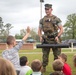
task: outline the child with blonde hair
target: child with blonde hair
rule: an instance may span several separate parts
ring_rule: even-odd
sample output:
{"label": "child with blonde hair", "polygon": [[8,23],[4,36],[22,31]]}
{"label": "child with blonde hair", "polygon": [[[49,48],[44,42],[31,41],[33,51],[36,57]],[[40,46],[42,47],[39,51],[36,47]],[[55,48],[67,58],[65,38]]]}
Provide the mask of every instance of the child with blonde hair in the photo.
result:
{"label": "child with blonde hair", "polygon": [[15,69],[13,65],[10,61],[0,57],[0,75],[17,75]]}
{"label": "child with blonde hair", "polygon": [[54,60],[52,65],[54,72],[49,75],[64,75],[64,73],[62,71],[64,64],[60,59],[55,59],[57,60]]}
{"label": "child with blonde hair", "polygon": [[31,64],[31,69],[32,67],[33,73],[30,75],[42,75],[41,71],[42,67],[42,62],[40,60],[36,59],[34,60],[33,60]]}

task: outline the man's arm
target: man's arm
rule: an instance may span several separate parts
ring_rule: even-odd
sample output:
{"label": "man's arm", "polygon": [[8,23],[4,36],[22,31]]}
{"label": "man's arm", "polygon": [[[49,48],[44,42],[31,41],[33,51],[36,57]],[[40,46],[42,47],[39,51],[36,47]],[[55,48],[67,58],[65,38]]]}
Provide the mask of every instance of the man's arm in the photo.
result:
{"label": "man's arm", "polygon": [[61,35],[63,32],[63,26],[61,25],[57,26],[59,27],[59,32],[57,36],[57,37],[61,36]]}
{"label": "man's arm", "polygon": [[41,43],[42,41],[42,29],[40,28],[38,29],[38,33],[40,40]]}
{"label": "man's arm", "polygon": [[30,28],[28,26],[26,30],[27,32],[25,36],[24,36],[21,42],[20,42],[14,47],[15,49],[11,51],[15,52],[19,50],[20,50],[20,49],[22,46],[24,42],[28,37],[30,33]]}
{"label": "man's arm", "polygon": [[39,24],[38,33],[40,40],[41,43],[42,41],[42,28],[43,22],[42,24],[43,20],[44,19],[40,19]]}
{"label": "man's arm", "polygon": [[42,31],[40,27],[38,30],[38,34],[40,38],[42,35]]}
{"label": "man's arm", "polygon": [[57,36],[55,38],[56,41],[60,40],[58,39],[61,35],[63,32],[63,27],[64,26],[60,25],[57,27],[59,28],[59,32]]}

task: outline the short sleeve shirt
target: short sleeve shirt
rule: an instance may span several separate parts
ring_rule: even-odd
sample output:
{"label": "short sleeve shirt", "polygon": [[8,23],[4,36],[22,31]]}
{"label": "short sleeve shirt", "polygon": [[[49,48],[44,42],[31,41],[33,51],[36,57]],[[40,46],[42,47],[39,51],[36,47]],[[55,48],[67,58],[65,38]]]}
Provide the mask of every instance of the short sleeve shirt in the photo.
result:
{"label": "short sleeve shirt", "polygon": [[[56,23],[56,25],[60,26],[62,21],[57,17],[54,19]],[[45,18],[41,18],[43,19],[40,19],[39,24],[39,28],[41,28],[42,30],[43,20]],[[54,15],[53,14],[53,16],[54,16]]]}

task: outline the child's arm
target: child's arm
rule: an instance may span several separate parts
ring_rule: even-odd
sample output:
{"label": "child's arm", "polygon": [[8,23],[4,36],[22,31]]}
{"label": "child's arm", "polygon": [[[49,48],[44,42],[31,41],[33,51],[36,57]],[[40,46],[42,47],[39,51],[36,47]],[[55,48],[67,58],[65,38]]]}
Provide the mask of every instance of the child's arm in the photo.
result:
{"label": "child's arm", "polygon": [[21,39],[25,41],[28,37],[30,33],[30,28],[28,26],[26,30],[27,32],[27,34],[22,38],[24,39]]}
{"label": "child's arm", "polygon": [[22,40],[24,41],[19,42],[14,48],[13,52],[15,52],[19,50],[20,50],[20,49],[22,46],[24,42],[28,37],[30,33],[30,28],[28,26],[26,30],[27,32],[25,36],[24,36]]}
{"label": "child's arm", "polygon": [[[24,42],[28,37],[30,33],[30,28],[28,26],[26,30],[27,32],[28,33],[24,36],[22,40],[24,40],[20,42],[15,46],[11,49],[9,50],[11,51],[4,50],[6,51],[2,52],[2,56],[8,59],[9,58],[9,54],[12,54],[19,51],[22,46]],[[10,56],[10,58],[11,58],[11,57]]]}

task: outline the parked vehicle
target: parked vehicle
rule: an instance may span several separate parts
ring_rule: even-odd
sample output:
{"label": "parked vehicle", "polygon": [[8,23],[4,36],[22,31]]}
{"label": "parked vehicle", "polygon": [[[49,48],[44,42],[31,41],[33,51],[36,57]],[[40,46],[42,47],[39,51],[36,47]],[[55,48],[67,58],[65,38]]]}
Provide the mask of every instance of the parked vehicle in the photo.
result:
{"label": "parked vehicle", "polygon": [[65,44],[68,43],[71,47],[71,43],[73,43],[73,46],[76,46],[76,40],[74,39],[69,39],[61,42]]}
{"label": "parked vehicle", "polygon": [[25,41],[28,43],[35,43],[37,41],[33,39],[29,39]]}

